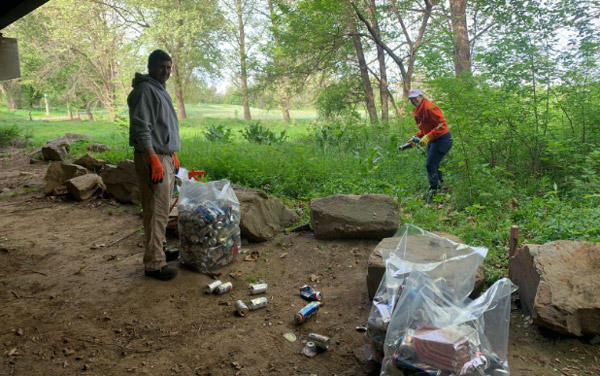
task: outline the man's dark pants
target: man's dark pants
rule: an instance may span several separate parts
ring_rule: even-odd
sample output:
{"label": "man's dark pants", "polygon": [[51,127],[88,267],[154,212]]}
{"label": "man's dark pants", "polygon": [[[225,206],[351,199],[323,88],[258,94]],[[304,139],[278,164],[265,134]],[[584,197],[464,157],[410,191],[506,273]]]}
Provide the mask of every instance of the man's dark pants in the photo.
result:
{"label": "man's dark pants", "polygon": [[427,153],[427,158],[426,167],[428,175],[429,184],[431,189],[439,189],[439,183],[443,181],[441,171],[439,171],[439,166],[442,159],[448,152],[451,149],[453,141],[452,137],[450,133],[446,133],[446,134],[428,144]]}

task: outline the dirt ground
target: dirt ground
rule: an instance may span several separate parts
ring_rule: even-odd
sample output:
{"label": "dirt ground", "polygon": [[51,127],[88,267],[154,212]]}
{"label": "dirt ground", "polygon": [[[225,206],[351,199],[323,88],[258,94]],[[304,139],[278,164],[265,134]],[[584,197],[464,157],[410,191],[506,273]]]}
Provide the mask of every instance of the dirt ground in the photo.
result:
{"label": "dirt ground", "polygon": [[[368,253],[377,245],[375,241],[317,241],[310,232],[282,234],[271,242],[244,244],[246,250],[260,252],[259,261],[240,261],[221,270],[220,280],[233,281],[234,291],[224,296],[204,295],[204,287],[211,280],[208,276],[181,268],[179,276],[168,283],[145,278],[143,274],[141,239],[141,219],[135,206],[118,204],[109,200],[74,202],[45,197],[39,192],[47,164],[31,165],[20,150],[9,150],[2,153],[0,175],[0,364],[0,375],[67,375],[83,373],[97,375],[365,375],[362,334],[356,331],[356,326],[365,324],[370,307],[365,282]],[[600,375],[600,345],[591,345],[588,340],[560,337],[531,326],[515,307],[511,319],[509,358],[512,375]],[[248,282],[261,279],[268,283],[269,306],[242,318],[235,316],[233,302],[238,299],[249,300]],[[324,303],[317,315],[301,326],[294,325],[293,316],[306,303],[298,296],[298,287],[308,282],[323,293]],[[311,359],[301,354],[302,342],[311,331],[332,337],[332,349]],[[289,331],[299,339],[292,343],[282,337]]]}

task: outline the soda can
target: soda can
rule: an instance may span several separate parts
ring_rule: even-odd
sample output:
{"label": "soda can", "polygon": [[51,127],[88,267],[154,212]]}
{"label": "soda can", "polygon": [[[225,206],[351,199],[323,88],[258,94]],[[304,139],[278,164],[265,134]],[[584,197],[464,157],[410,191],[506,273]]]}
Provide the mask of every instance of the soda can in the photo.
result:
{"label": "soda can", "polygon": [[206,294],[210,294],[214,292],[222,283],[222,281],[218,280],[216,280],[211,283],[207,284],[207,286],[205,292]]}
{"label": "soda can", "polygon": [[261,283],[259,284],[250,284],[250,294],[253,295],[261,294],[266,292],[267,290],[268,285],[265,283]]}
{"label": "soda can", "polygon": [[328,350],[330,346],[330,338],[326,336],[315,333],[310,333],[308,336],[308,340],[312,342],[316,345],[316,347],[322,350]]}
{"label": "soda can", "polygon": [[235,303],[235,305],[236,311],[239,316],[243,317],[247,314],[249,310],[248,306],[241,300],[237,300]]}
{"label": "soda can", "polygon": [[259,298],[251,299],[249,305],[249,309],[253,311],[267,306],[268,301],[266,297],[261,297]]}
{"label": "soda can", "polygon": [[309,285],[305,285],[301,287],[300,288],[300,294],[303,299],[310,301],[320,301],[322,300],[322,296],[321,292],[317,291],[316,291],[311,287]]}
{"label": "soda can", "polygon": [[308,304],[295,314],[295,321],[298,325],[303,323],[317,312],[321,303],[316,301]]}
{"label": "soda can", "polygon": [[218,286],[215,291],[216,294],[221,295],[227,293],[231,291],[233,286],[231,282],[227,282]]}
{"label": "soda can", "polygon": [[314,342],[310,341],[308,341],[305,346],[303,350],[304,355],[305,355],[310,358],[311,358],[317,355],[318,354],[318,350],[316,345]]}

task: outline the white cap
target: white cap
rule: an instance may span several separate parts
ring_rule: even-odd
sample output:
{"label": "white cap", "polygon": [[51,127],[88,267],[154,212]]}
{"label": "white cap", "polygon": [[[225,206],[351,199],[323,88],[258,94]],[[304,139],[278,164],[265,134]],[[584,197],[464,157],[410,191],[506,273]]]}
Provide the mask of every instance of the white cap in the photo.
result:
{"label": "white cap", "polygon": [[417,89],[411,89],[408,94],[408,98],[415,98],[419,96],[419,95],[423,95],[423,92],[421,90]]}

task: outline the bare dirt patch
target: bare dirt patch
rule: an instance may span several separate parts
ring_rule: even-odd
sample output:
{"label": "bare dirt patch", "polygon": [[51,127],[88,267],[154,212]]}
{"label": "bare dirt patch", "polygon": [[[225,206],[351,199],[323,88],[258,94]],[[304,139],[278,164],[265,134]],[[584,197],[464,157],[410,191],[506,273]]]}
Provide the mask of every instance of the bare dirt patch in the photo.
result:
{"label": "bare dirt patch", "polygon": [[[363,337],[354,327],[365,323],[370,307],[365,284],[367,259],[377,241],[317,241],[310,232],[282,234],[270,242],[243,244],[247,251],[259,251],[258,261],[239,261],[219,271],[221,281],[233,281],[234,289],[229,295],[211,296],[204,294],[205,285],[212,280],[207,276],[180,267],[180,274],[174,281],[162,282],[143,277],[141,238],[141,219],[135,206],[117,204],[106,199],[78,203],[41,197],[40,192],[27,192],[42,187],[46,165],[30,165],[27,158],[16,149],[2,154],[0,177],[0,191],[4,190],[0,205],[0,375],[59,375],[80,373],[110,375],[136,374],[157,375],[360,375],[366,373],[362,352]],[[527,323],[515,309],[511,318],[509,361],[513,375],[599,375],[600,348],[578,339],[561,337],[541,332]],[[268,283],[269,307],[250,313],[245,319],[235,316],[233,302],[238,299],[249,301],[248,282],[262,280]],[[294,325],[294,315],[306,302],[299,297],[298,288],[307,282],[323,293],[324,303],[317,315],[301,326]],[[310,360],[301,354],[302,342],[311,331],[331,336],[332,348]],[[299,340],[291,344],[282,335],[293,332]],[[113,246],[106,246],[125,237]]]}

